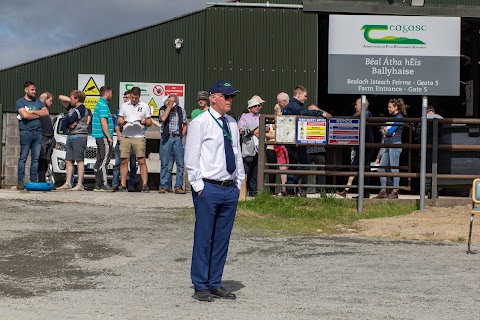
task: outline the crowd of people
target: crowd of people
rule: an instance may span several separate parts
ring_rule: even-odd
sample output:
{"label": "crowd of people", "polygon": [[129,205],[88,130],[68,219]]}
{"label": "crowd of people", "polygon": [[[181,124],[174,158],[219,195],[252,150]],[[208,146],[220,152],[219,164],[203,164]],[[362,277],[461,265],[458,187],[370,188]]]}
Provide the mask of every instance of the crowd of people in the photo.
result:
{"label": "crowd of people", "polygon": [[[152,125],[159,127],[160,137],[160,176],[159,193],[185,194],[184,182],[185,154],[184,138],[190,134],[186,109],[179,104],[179,98],[174,93],[168,96],[159,112],[158,121],[152,118],[150,107],[140,100],[141,90],[137,86],[125,92],[116,117],[112,117],[109,105],[113,95],[112,87],[104,86],[100,89],[100,98],[93,113],[84,105],[85,93],[73,89],[69,96],[59,95],[59,101],[68,110],[65,123],[68,128],[68,136],[66,146],[66,181],[58,190],[83,191],[84,158],[87,145],[88,125],[92,124],[92,135],[97,141],[97,160],[95,166],[95,191],[134,191],[138,164],[143,192],[149,192],[145,131]],[[36,98],[36,85],[30,81],[24,83],[24,96],[17,100],[21,151],[18,163],[18,190],[24,189],[25,163],[29,152],[31,157],[30,181],[43,183],[46,179],[46,173],[55,143],[54,134],[48,111],[53,102],[53,95],[47,91]],[[315,164],[322,168],[326,163],[326,150],[324,146],[268,145],[265,150],[267,162],[286,173],[279,175],[282,186],[277,193],[274,185],[267,188],[277,196],[306,196],[306,189],[293,186],[306,183],[307,175],[289,174],[289,170],[309,170],[306,165]],[[248,194],[254,196],[258,190],[257,184],[259,143],[259,118],[266,101],[257,94],[248,100],[246,109],[236,121],[240,140],[240,153],[247,179],[246,186]],[[302,115],[330,119],[332,115],[313,104],[306,107],[308,91],[304,86],[295,86],[292,97],[283,91],[279,93],[272,111],[276,115]],[[388,109],[393,121],[380,129],[383,144],[401,144],[403,124],[396,119],[406,116],[406,104],[401,98],[389,100]],[[385,166],[392,172],[398,172],[401,150],[399,146],[381,149],[375,160],[379,166],[378,171],[385,172]],[[199,91],[197,95],[197,108],[190,113],[192,121],[211,108],[211,92]],[[386,189],[387,177],[380,177],[380,192],[375,198],[398,198],[399,177],[393,177],[393,189],[389,194]],[[265,135],[267,141],[275,141],[275,124],[266,124]],[[115,160],[111,187],[107,181],[108,164],[113,156]],[[351,175],[347,182],[347,187],[336,194],[346,198],[355,177]],[[374,143],[374,128],[367,125],[365,143]],[[352,147],[351,166],[359,166],[359,152]],[[361,99],[356,99],[354,117],[360,118]],[[374,149],[366,148],[365,163],[369,165]],[[325,175],[317,175],[314,182],[319,186],[325,185]],[[78,176],[76,186],[72,185],[75,162]],[[268,182],[273,185],[276,181],[276,175],[269,175]],[[367,99],[366,104],[366,117],[372,117]],[[435,116],[433,108],[429,106],[429,117]],[[176,167],[175,182],[172,181],[174,164]],[[366,175],[365,184],[370,185],[371,179]],[[113,138],[115,132],[117,140],[115,147]],[[364,192],[365,197],[370,198],[370,192]]]}
{"label": "crowd of people", "polygon": [[[137,86],[125,92],[123,98],[124,102],[120,107],[114,121],[109,105],[113,95],[111,87],[106,86],[100,87],[100,98],[92,114],[84,105],[85,95],[82,91],[74,90],[68,96],[60,95],[59,99],[67,111],[65,123],[69,130],[66,147],[67,179],[61,190],[83,191],[84,158],[90,122],[97,147],[97,160],[95,166],[95,191],[132,191],[134,176],[139,165],[143,192],[149,192],[145,134],[146,128],[154,125],[160,128],[160,145],[161,163],[159,193],[186,194],[183,185],[183,170],[187,173],[195,209],[195,223],[191,270],[191,278],[194,288],[193,299],[210,302],[216,299],[236,299],[235,294],[226,290],[221,282],[240,191],[247,172],[247,190],[254,195],[257,191],[257,179],[260,123],[260,113],[266,101],[257,95],[248,100],[247,109],[237,121],[231,112],[233,100],[239,92],[229,82],[221,80],[213,83],[208,91],[199,91],[197,97],[198,107],[191,113],[192,121],[188,124],[186,111],[175,94],[169,95],[160,109],[158,121],[152,119],[150,107],[140,100],[141,90]],[[45,173],[55,140],[48,110],[52,106],[53,94],[46,92],[36,99],[36,85],[28,80],[24,85],[24,96],[17,101],[21,150],[18,165],[18,182],[17,189],[22,190],[27,156],[31,154],[30,182],[45,181]],[[310,164],[324,165],[326,161],[326,148],[276,144],[265,149],[268,163],[276,163],[281,171],[282,188],[278,196],[295,195],[299,193],[295,185],[301,181],[303,176],[289,173],[289,169],[308,169],[304,166]],[[384,148],[377,160],[381,167],[392,167],[391,172],[398,172],[403,124],[398,119],[406,115],[406,107],[403,99],[390,99],[388,109],[393,121],[380,129],[383,143],[397,146]],[[312,104],[305,109],[308,92],[304,86],[296,86],[291,97],[285,92],[279,93],[273,110],[276,115],[298,115],[331,118],[331,114]],[[399,177],[393,179],[394,188],[389,195],[386,191],[386,178],[381,177],[382,188],[377,198],[398,198]],[[112,186],[108,185],[107,166],[114,150],[116,158]],[[275,141],[275,124],[267,124],[265,129],[267,141]],[[75,162],[77,164],[78,182],[75,187],[70,184]],[[360,117],[361,103],[360,98],[355,105],[355,117]],[[172,170],[175,163],[177,167],[176,181],[172,189]],[[366,142],[373,142],[373,132],[368,128]],[[358,152],[352,158],[352,165],[359,165]],[[317,184],[324,184],[325,176],[317,176]],[[367,148],[366,161],[372,156],[373,151]],[[338,194],[345,197],[349,189],[345,189]],[[117,136],[117,143],[114,149],[114,132]],[[276,176],[270,176],[269,181],[273,183]],[[367,117],[371,116],[367,102]],[[354,180],[352,176],[348,182],[350,186]]]}

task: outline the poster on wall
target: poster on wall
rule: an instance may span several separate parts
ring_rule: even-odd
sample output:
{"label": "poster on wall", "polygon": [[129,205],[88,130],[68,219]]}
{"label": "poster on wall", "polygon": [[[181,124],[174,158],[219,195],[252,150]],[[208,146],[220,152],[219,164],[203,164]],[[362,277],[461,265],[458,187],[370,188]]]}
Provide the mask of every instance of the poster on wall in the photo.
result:
{"label": "poster on wall", "polygon": [[297,137],[296,139],[297,143],[304,143],[323,144],[327,144],[327,120],[324,118],[297,118]]}
{"label": "poster on wall", "polygon": [[458,96],[460,92],[460,59],[461,19],[456,17],[394,16],[366,15],[330,15],[329,23],[328,82],[328,92],[332,94],[378,94],[398,96],[407,95],[438,96]]}
{"label": "poster on wall", "polygon": [[119,107],[123,102],[123,95],[125,91],[129,90],[135,86],[141,88],[141,95],[140,100],[145,103],[149,105],[151,110],[152,116],[158,117],[160,108],[164,102],[170,94],[176,94],[179,99],[179,105],[185,108],[185,84],[159,83],[152,83],[130,82],[121,82],[119,90]]}
{"label": "poster on wall", "polygon": [[337,145],[359,145],[359,119],[347,119],[331,118],[329,121],[328,140],[328,144]]}
{"label": "poster on wall", "polygon": [[99,74],[78,74],[78,90],[84,92],[86,96],[85,100],[84,105],[93,112],[97,103],[100,98],[100,88],[105,85],[105,75]]}

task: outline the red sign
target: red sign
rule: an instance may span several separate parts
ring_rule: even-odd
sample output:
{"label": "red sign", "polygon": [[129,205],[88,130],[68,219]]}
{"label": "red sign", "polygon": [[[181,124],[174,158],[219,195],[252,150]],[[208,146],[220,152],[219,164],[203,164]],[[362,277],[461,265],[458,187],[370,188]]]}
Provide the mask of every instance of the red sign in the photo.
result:
{"label": "red sign", "polygon": [[184,86],[169,85],[165,85],[165,95],[176,94],[174,95],[180,96],[178,97],[184,96]]}

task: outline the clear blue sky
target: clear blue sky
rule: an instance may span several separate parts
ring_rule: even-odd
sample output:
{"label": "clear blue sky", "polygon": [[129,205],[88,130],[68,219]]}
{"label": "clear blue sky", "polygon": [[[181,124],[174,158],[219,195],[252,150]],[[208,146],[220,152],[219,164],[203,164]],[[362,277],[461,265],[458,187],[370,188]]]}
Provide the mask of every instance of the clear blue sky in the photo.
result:
{"label": "clear blue sky", "polygon": [[62,0],[24,0],[18,1],[8,0],[2,2],[2,7],[0,11],[0,38],[2,42],[0,53],[0,70],[5,68],[79,46],[88,43],[164,21],[189,12],[204,8],[207,0],[141,0],[135,1],[127,0],[86,0],[82,1]]}

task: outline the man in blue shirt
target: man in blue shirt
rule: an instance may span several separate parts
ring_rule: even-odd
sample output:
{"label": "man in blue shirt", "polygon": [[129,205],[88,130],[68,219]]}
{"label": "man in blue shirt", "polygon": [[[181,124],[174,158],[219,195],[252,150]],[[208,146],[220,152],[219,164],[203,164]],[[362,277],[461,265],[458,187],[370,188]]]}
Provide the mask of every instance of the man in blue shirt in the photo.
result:
{"label": "man in blue shirt", "polygon": [[24,188],[25,165],[29,152],[31,153],[30,180],[32,182],[38,182],[38,166],[42,143],[42,135],[40,117],[46,116],[49,114],[48,110],[42,102],[36,98],[36,84],[30,81],[26,81],[24,84],[24,96],[16,101],[17,118],[19,119],[20,153],[18,162],[17,181],[17,190],[23,190]]}
{"label": "man in blue shirt", "polygon": [[114,128],[112,116],[109,108],[108,103],[112,98],[112,91],[111,87],[105,86],[100,87],[100,94],[101,96],[94,110],[92,125],[92,136],[96,139],[97,149],[96,155],[97,159],[95,166],[95,173],[96,185],[93,191],[106,191],[111,192],[114,190],[108,185],[107,178],[107,167],[112,155],[113,141],[113,134]]}
{"label": "man in blue shirt", "polygon": [[[282,110],[282,115],[299,115],[319,117],[323,117],[327,119],[331,118],[330,114],[320,109],[315,105],[310,105],[307,109],[302,107],[307,99],[308,90],[304,87],[299,85],[294,88],[293,96],[289,101],[289,102]],[[289,157],[289,164],[309,164],[309,157],[307,151],[307,147],[303,146],[287,146]],[[302,176],[299,175],[287,174],[287,184],[298,184],[298,183]],[[289,170],[307,170],[307,167],[290,167]],[[292,195],[295,193],[293,187],[289,187],[287,190],[288,194]],[[303,192],[299,192],[299,195],[307,195]]]}

